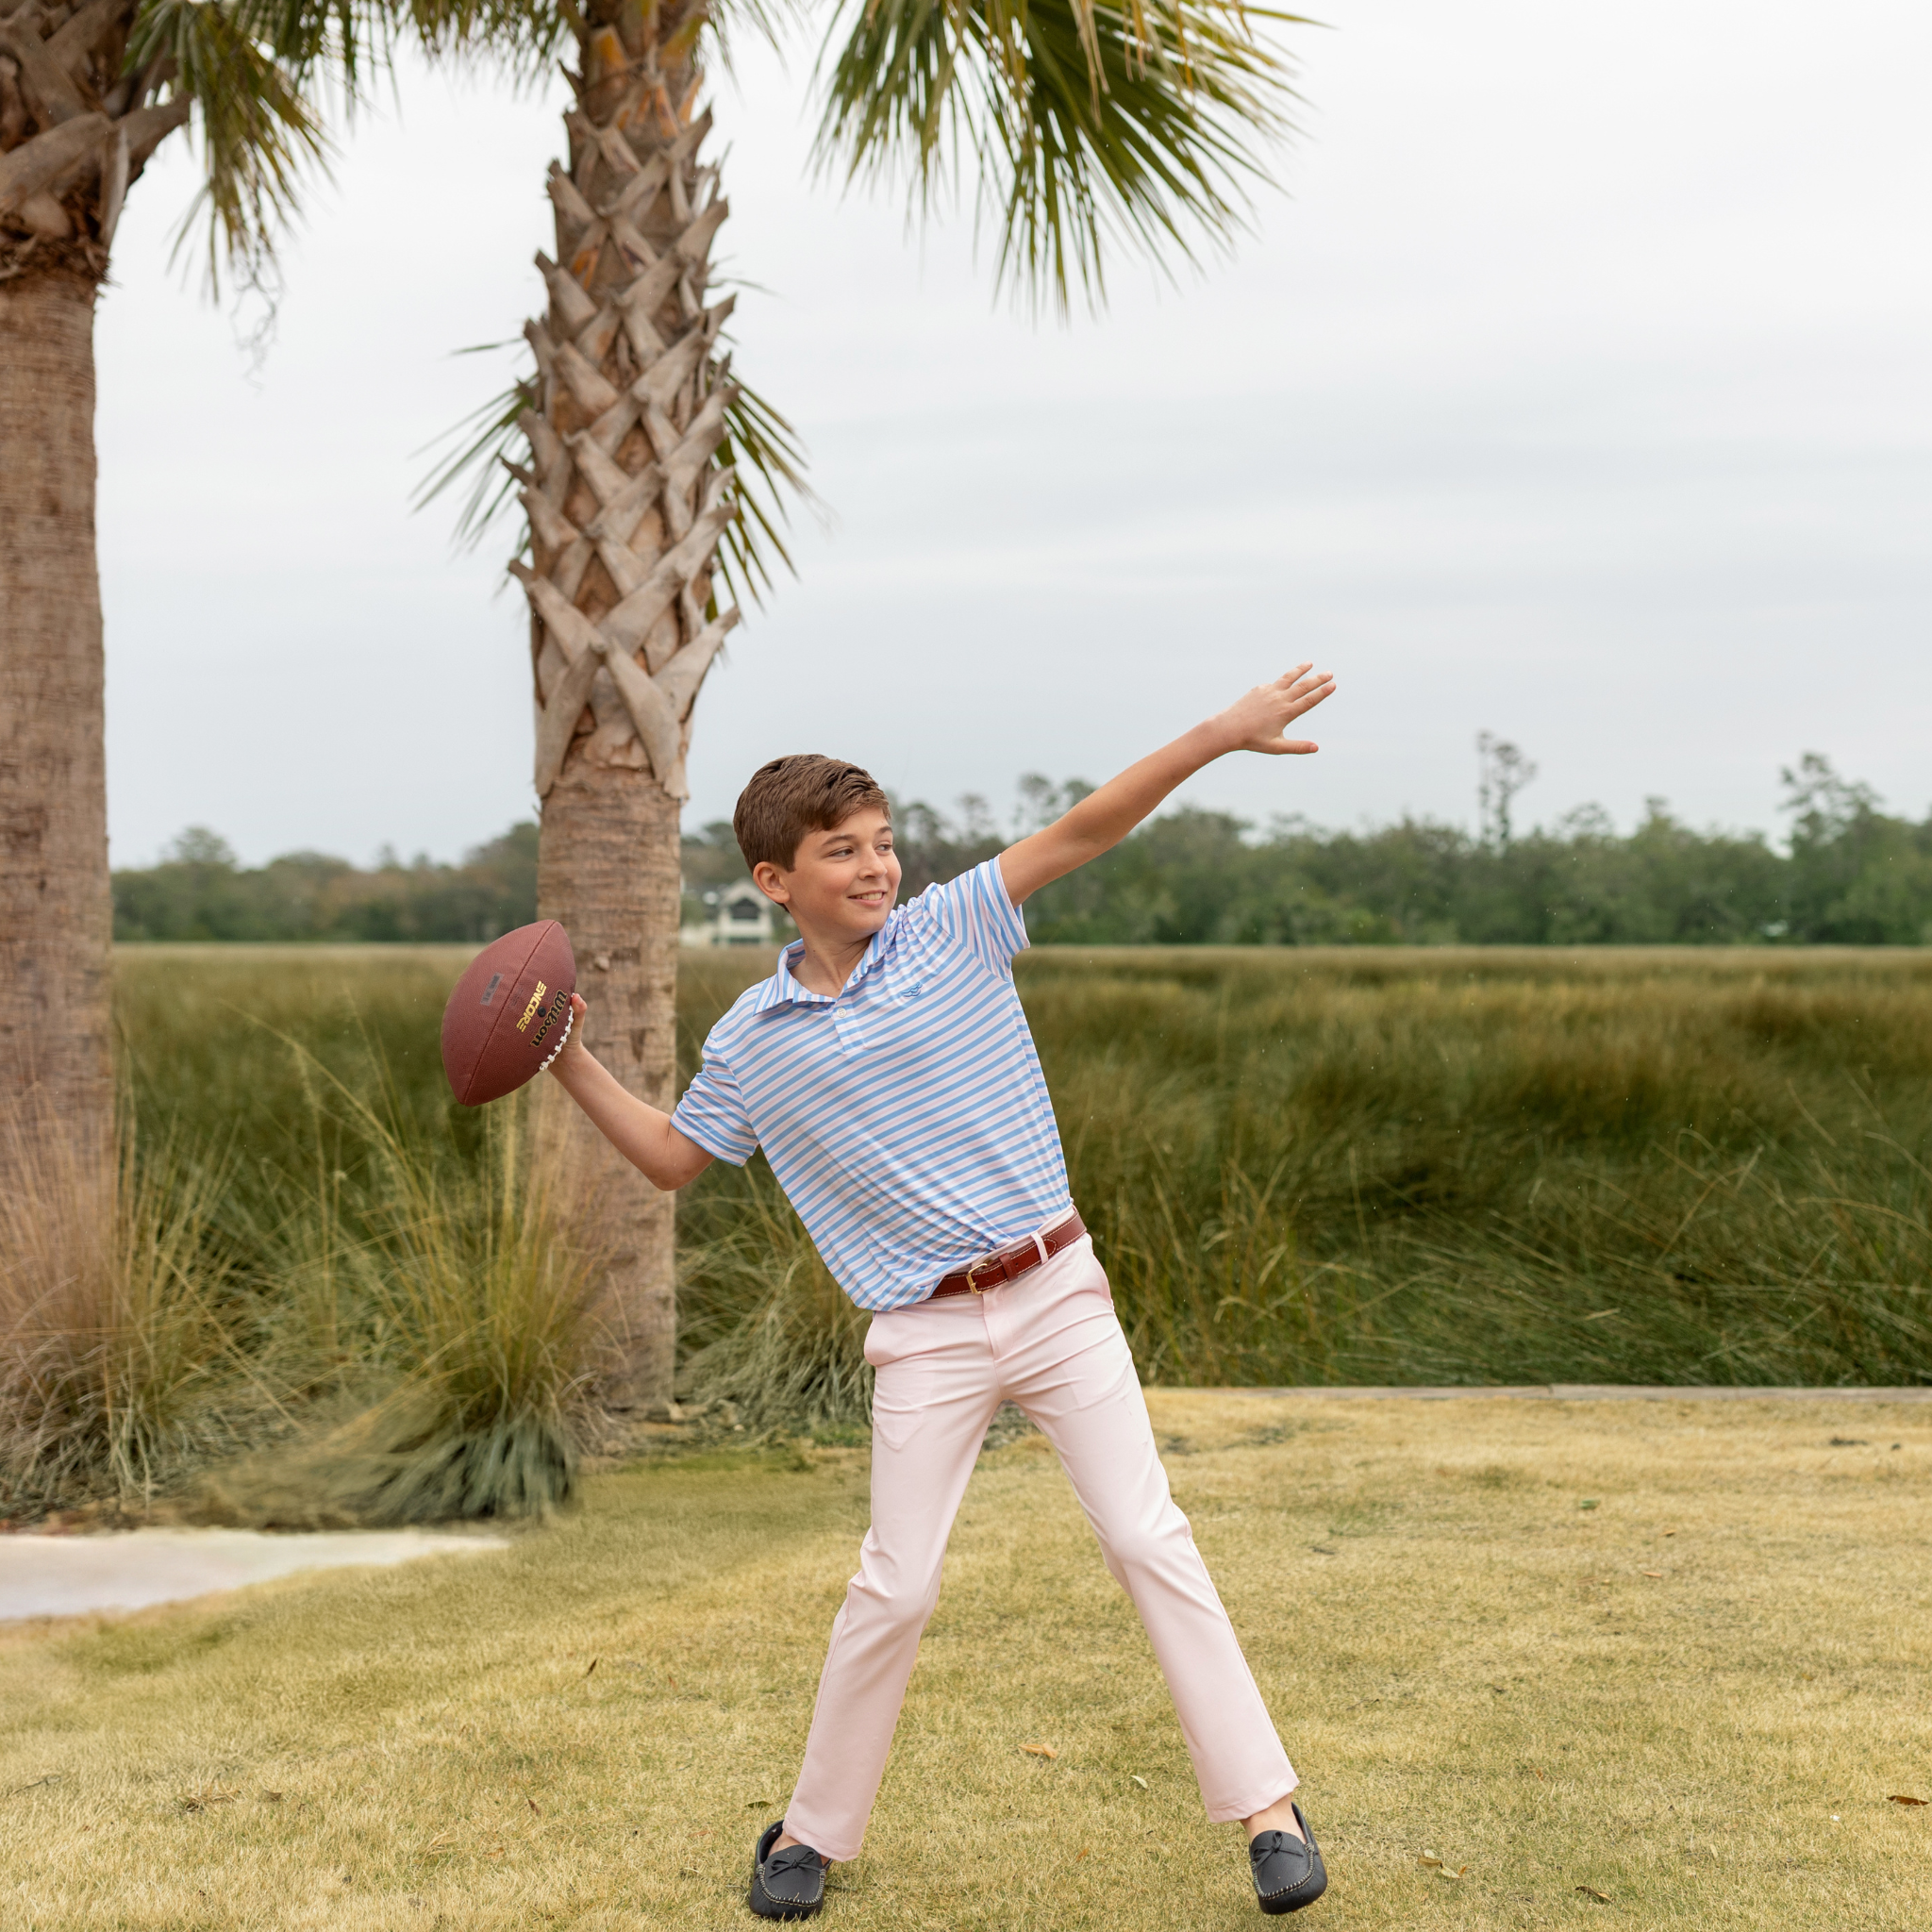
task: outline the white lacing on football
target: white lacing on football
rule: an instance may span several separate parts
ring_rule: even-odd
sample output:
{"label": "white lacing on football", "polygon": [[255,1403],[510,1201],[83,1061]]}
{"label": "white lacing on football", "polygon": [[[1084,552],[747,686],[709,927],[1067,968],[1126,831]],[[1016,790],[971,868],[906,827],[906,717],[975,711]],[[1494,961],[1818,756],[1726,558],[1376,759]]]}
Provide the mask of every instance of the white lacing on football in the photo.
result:
{"label": "white lacing on football", "polygon": [[563,1049],[569,1038],[575,1020],[574,1010],[568,1018],[564,1028],[551,1053],[542,1061],[538,1069],[540,1073],[548,1069]]}

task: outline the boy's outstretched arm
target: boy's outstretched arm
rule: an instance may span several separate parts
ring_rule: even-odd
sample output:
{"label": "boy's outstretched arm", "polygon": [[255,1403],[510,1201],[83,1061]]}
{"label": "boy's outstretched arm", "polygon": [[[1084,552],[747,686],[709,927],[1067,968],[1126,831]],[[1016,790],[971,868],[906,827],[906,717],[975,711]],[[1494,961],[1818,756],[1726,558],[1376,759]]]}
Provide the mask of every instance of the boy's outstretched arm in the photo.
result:
{"label": "boy's outstretched arm", "polygon": [[1008,897],[1017,907],[1034,892],[1118,843],[1188,777],[1219,757],[1241,749],[1270,754],[1313,754],[1319,748],[1312,741],[1285,739],[1284,727],[1333,693],[1334,678],[1306,663],[1271,683],[1256,687],[1228,708],[1133,765],[1078,803],[1055,823],[1004,851],[999,861]]}
{"label": "boy's outstretched arm", "polygon": [[584,1041],[585,1004],[579,995],[572,994],[574,1023],[571,1038],[549,1070],[608,1141],[659,1190],[672,1191],[684,1186],[710,1164],[714,1157],[675,1127],[669,1116],[633,1095],[591,1055]]}

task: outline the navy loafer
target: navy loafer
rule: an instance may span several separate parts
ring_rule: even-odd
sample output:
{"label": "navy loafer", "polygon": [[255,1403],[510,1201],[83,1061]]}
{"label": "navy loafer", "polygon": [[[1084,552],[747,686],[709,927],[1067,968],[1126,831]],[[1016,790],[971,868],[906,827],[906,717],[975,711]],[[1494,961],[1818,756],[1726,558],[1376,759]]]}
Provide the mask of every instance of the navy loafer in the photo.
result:
{"label": "navy loafer", "polygon": [[1260,1908],[1264,1913],[1277,1915],[1297,1911],[1319,1898],[1326,1888],[1326,1874],[1318,1849],[1298,1805],[1292,1807],[1303,1839],[1279,1830],[1262,1831],[1250,1843],[1251,1870]]}
{"label": "navy loafer", "polygon": [[774,1854],[772,1848],[784,1830],[783,1819],[765,1828],[757,1844],[749,1890],[749,1907],[758,1916],[778,1920],[798,1920],[817,1915],[824,1903],[826,1860],[813,1848],[799,1843]]}

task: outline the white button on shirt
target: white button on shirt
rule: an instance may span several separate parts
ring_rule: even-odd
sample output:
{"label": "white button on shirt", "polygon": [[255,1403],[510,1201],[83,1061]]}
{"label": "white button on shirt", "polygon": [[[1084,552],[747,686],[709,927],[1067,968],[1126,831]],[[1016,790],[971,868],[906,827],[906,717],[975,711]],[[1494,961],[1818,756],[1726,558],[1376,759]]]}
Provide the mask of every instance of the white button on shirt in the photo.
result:
{"label": "white button on shirt", "polygon": [[743,993],[706,1039],[702,1067],[675,1111],[674,1124],[714,1157],[741,1166],[759,1146],[836,1279],[858,1307],[877,1311],[924,1299],[945,1273],[1033,1232],[1069,1205],[1063,1155],[1038,1058],[1012,977],[1011,959],[1028,941],[994,859],[894,909],[837,998],[808,991],[791,974],[801,945],[787,948],[773,977]]}

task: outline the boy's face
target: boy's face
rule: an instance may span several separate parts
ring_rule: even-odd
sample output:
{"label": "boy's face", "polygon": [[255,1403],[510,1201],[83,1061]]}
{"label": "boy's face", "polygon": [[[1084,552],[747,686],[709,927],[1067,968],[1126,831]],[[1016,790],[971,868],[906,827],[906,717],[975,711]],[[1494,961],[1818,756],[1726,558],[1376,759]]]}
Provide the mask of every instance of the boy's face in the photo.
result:
{"label": "boy's face", "polygon": [[883,927],[897,897],[902,873],[889,816],[876,808],[859,809],[830,830],[808,832],[800,841],[790,871],[763,861],[753,870],[754,883],[791,914],[803,935],[833,944],[868,939]]}

